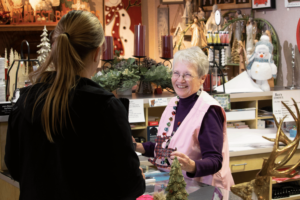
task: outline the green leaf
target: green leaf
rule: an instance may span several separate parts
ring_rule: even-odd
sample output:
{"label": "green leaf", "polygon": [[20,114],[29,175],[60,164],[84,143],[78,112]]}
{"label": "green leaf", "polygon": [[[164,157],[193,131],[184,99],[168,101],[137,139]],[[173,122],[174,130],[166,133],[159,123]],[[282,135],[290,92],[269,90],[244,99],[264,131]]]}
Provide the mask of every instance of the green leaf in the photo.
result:
{"label": "green leaf", "polygon": [[133,58],[128,58],[128,61],[127,61],[129,65],[132,65],[135,61],[135,59]]}

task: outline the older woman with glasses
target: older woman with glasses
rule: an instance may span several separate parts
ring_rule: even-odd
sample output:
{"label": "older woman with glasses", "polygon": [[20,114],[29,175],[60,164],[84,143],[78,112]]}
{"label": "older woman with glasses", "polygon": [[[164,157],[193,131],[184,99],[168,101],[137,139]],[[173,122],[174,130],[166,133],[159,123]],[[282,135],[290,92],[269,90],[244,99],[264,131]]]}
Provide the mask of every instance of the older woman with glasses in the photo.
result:
{"label": "older woman with glasses", "polygon": [[177,157],[181,165],[181,169],[185,171],[185,176],[207,184],[230,190],[230,187],[234,184],[229,165],[229,156],[228,143],[226,129],[226,116],[224,111],[217,101],[201,89],[209,69],[209,63],[207,57],[198,46],[179,51],[174,55],[172,81],[177,97],[172,98],[163,113],[161,118],[157,135],[163,138],[162,147],[176,149],[169,158],[157,156],[154,150],[161,145],[150,142],[136,144],[136,151],[137,151],[148,157],[153,157],[158,167],[164,170],[169,170],[173,159]]}

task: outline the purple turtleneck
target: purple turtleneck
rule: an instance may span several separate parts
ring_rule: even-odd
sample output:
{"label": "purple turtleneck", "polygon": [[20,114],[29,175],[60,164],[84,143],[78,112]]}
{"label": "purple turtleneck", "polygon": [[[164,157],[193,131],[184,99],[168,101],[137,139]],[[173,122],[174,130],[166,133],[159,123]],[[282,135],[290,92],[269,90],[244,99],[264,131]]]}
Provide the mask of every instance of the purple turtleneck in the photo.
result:
{"label": "purple turtleneck", "polygon": [[[203,119],[199,133],[198,140],[200,145],[202,160],[195,160],[196,168],[196,172],[193,174],[186,172],[187,176],[191,178],[204,176],[216,173],[221,169],[223,157],[222,158],[223,138],[223,125],[224,119],[221,108],[218,106],[211,106],[208,110]],[[196,93],[186,98],[180,98],[177,108],[176,114],[173,131],[177,130],[178,122],[182,122],[193,107],[199,96]],[[142,144],[145,150],[144,156],[150,157],[154,157],[155,143],[147,142]]]}

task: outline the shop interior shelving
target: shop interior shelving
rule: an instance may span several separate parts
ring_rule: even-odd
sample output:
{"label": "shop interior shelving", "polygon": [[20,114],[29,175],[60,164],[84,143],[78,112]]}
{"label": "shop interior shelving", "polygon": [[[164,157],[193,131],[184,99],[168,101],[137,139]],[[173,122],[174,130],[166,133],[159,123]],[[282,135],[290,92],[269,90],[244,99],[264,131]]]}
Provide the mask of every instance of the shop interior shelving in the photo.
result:
{"label": "shop interior shelving", "polygon": [[[4,25],[0,25],[0,32],[13,31],[39,31],[43,30],[44,26],[44,24],[40,23],[42,24],[34,24],[26,25],[20,24]],[[47,28],[47,30],[54,30],[54,29],[56,26],[56,24],[45,24]]]}

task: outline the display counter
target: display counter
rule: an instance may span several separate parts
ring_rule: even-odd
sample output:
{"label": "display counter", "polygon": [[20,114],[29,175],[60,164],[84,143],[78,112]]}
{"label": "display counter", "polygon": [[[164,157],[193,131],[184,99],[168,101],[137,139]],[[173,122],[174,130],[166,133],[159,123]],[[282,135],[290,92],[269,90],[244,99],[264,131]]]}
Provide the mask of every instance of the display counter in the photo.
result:
{"label": "display counter", "polygon": [[[231,139],[229,137],[230,159],[230,167],[236,183],[241,182],[242,180],[236,181],[235,174],[238,174],[237,177],[246,177],[248,178],[242,182],[253,179],[256,173],[262,166],[263,158],[268,158],[272,150],[272,146],[259,146],[242,149],[232,149]],[[242,120],[252,129],[257,129],[257,121],[263,119],[272,119],[274,116],[267,116],[259,117],[257,110],[266,106],[272,106],[272,99],[273,91],[287,91],[282,87],[271,88],[272,91],[264,92],[230,94],[231,105],[232,109],[255,108],[255,113],[254,118]],[[144,106],[145,122],[136,124],[136,126],[132,128],[132,136],[143,137],[147,140],[148,117],[160,117],[165,107],[166,106],[152,107],[149,106],[149,100],[156,98],[166,98],[168,102],[169,100],[176,95],[168,92],[162,92],[164,93],[159,95],[153,94],[146,95],[142,94],[133,94],[130,96],[121,96],[130,99],[143,99]],[[8,175],[1,172],[5,171],[4,156],[4,151],[6,134],[7,122],[2,121],[0,124],[0,165],[2,168],[0,171],[0,199],[11,200],[18,199],[19,193],[18,183],[10,179]],[[287,164],[287,166],[295,164],[300,156],[300,150],[298,146],[298,149],[291,160]],[[151,165],[146,157],[139,156],[141,165],[147,166]],[[252,137],[251,133],[245,134],[246,130],[241,129],[239,134],[246,137]],[[300,90],[293,90],[293,92],[299,92]],[[247,175],[240,175],[240,173],[246,173]],[[229,195],[229,199],[235,199],[232,197]],[[244,141],[240,137],[239,141]],[[159,185],[159,181],[154,183]],[[247,141],[249,139],[243,139]]]}
{"label": "display counter", "polygon": [[[231,192],[223,189],[218,188],[205,184],[195,181],[189,179],[185,179],[186,185],[187,183],[186,190],[189,194],[188,199],[191,200],[199,200],[199,198],[207,200],[214,199],[218,199],[217,196],[221,199],[220,195],[222,195],[224,200],[240,200],[242,199]],[[169,174],[165,172],[160,172],[153,168],[151,169],[146,166],[140,166],[146,171],[144,176],[154,178],[158,181],[146,183],[146,189],[144,194],[152,195],[156,192],[164,191],[167,186],[169,178]],[[11,200],[15,200],[19,199],[19,183],[11,179],[8,173],[0,172],[0,199]]]}

